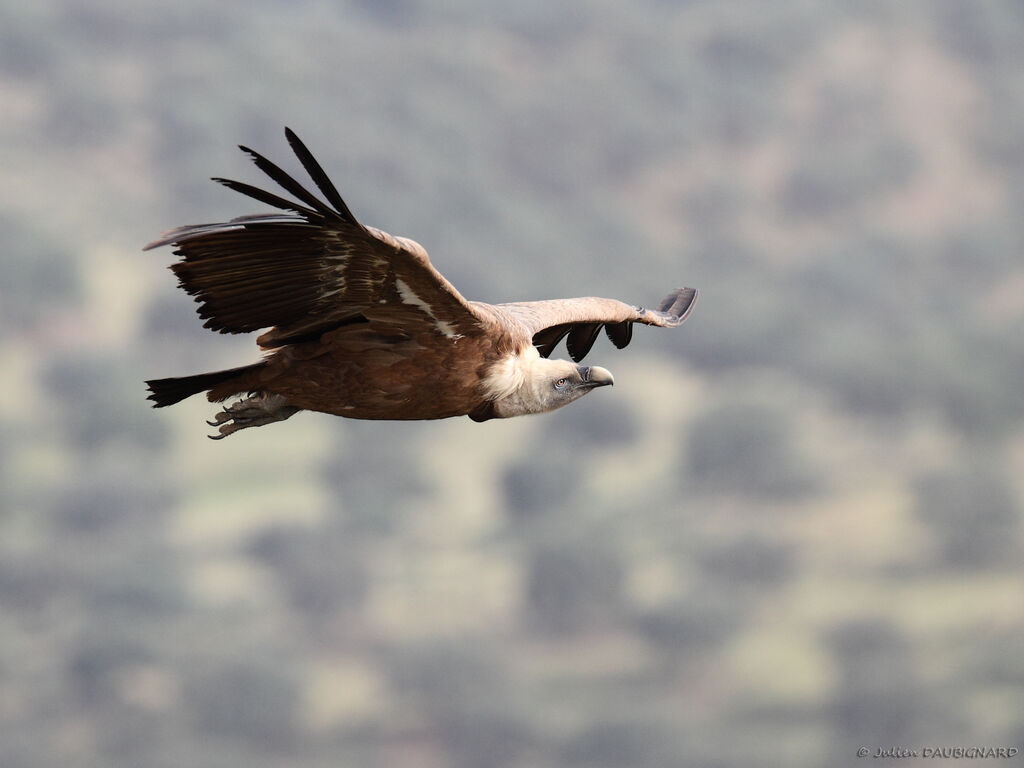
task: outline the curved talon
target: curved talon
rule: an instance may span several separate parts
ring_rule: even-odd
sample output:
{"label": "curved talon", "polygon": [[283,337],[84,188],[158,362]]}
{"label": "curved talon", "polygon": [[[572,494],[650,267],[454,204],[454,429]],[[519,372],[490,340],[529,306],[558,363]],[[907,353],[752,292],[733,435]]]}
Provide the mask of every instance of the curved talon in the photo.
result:
{"label": "curved talon", "polygon": [[210,426],[219,428],[219,435],[207,435],[210,439],[219,440],[239,430],[284,420],[301,409],[288,405],[282,397],[276,395],[254,394],[246,398],[223,407],[221,411],[214,416],[213,420],[205,422]]}

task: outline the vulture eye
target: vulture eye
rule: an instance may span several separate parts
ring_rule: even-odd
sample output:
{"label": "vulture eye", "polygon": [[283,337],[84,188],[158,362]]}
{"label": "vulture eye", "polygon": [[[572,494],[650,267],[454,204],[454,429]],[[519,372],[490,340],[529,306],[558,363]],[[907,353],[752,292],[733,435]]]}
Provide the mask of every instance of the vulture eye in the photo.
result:
{"label": "vulture eye", "polygon": [[557,380],[554,385],[556,389],[560,390],[564,388],[568,382],[568,379],[563,377]]}

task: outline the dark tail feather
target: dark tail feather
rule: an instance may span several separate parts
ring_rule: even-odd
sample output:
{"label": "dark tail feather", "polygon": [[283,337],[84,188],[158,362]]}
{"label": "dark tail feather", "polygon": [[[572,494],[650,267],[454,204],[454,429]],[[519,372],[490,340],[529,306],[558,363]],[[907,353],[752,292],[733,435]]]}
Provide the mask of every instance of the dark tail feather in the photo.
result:
{"label": "dark tail feather", "polygon": [[147,399],[153,401],[156,408],[170,406],[194,394],[208,390],[217,385],[231,379],[251,372],[265,365],[265,361],[251,365],[220,371],[183,377],[159,379],[146,381],[147,387],[151,393]]}

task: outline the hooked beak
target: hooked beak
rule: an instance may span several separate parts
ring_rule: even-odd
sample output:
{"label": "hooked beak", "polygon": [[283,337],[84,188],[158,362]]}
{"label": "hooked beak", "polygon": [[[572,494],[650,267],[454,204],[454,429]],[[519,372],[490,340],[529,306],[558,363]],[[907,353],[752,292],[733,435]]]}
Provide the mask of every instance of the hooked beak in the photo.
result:
{"label": "hooked beak", "polygon": [[614,384],[614,379],[610,371],[599,366],[579,366],[578,371],[582,380],[582,386],[589,388],[594,388]]}

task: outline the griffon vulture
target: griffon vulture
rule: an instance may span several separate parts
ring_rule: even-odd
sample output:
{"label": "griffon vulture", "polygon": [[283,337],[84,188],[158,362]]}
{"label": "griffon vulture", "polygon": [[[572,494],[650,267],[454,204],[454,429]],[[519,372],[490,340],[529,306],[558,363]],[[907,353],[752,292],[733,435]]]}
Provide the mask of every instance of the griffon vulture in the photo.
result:
{"label": "griffon vulture", "polygon": [[[474,422],[554,410],[614,381],[609,370],[580,364],[602,328],[618,349],[629,344],[634,323],[665,327],[679,326],[691,311],[698,292],[690,288],[676,289],[653,310],[603,298],[580,298],[491,305],[465,299],[431,264],[425,250],[417,243],[358,223],[311,152],[290,129],[286,139],[325,200],[319,199],[276,165],[244,146],[257,166],[297,201],[237,181],[215,178],[220,184],[285,212],[244,216],[222,223],[185,226],[167,232],[145,249],[171,244],[181,260],[171,266],[183,289],[195,298],[206,327],[222,333],[246,333],[269,327],[257,340],[265,359],[248,366],[178,378],[148,380],[153,407],[165,407],[204,390],[212,403],[240,396],[215,416],[216,440],[242,429],[281,421],[304,409],[358,419],[420,420],[468,415]],[[547,359],[564,336],[571,361]]]}

